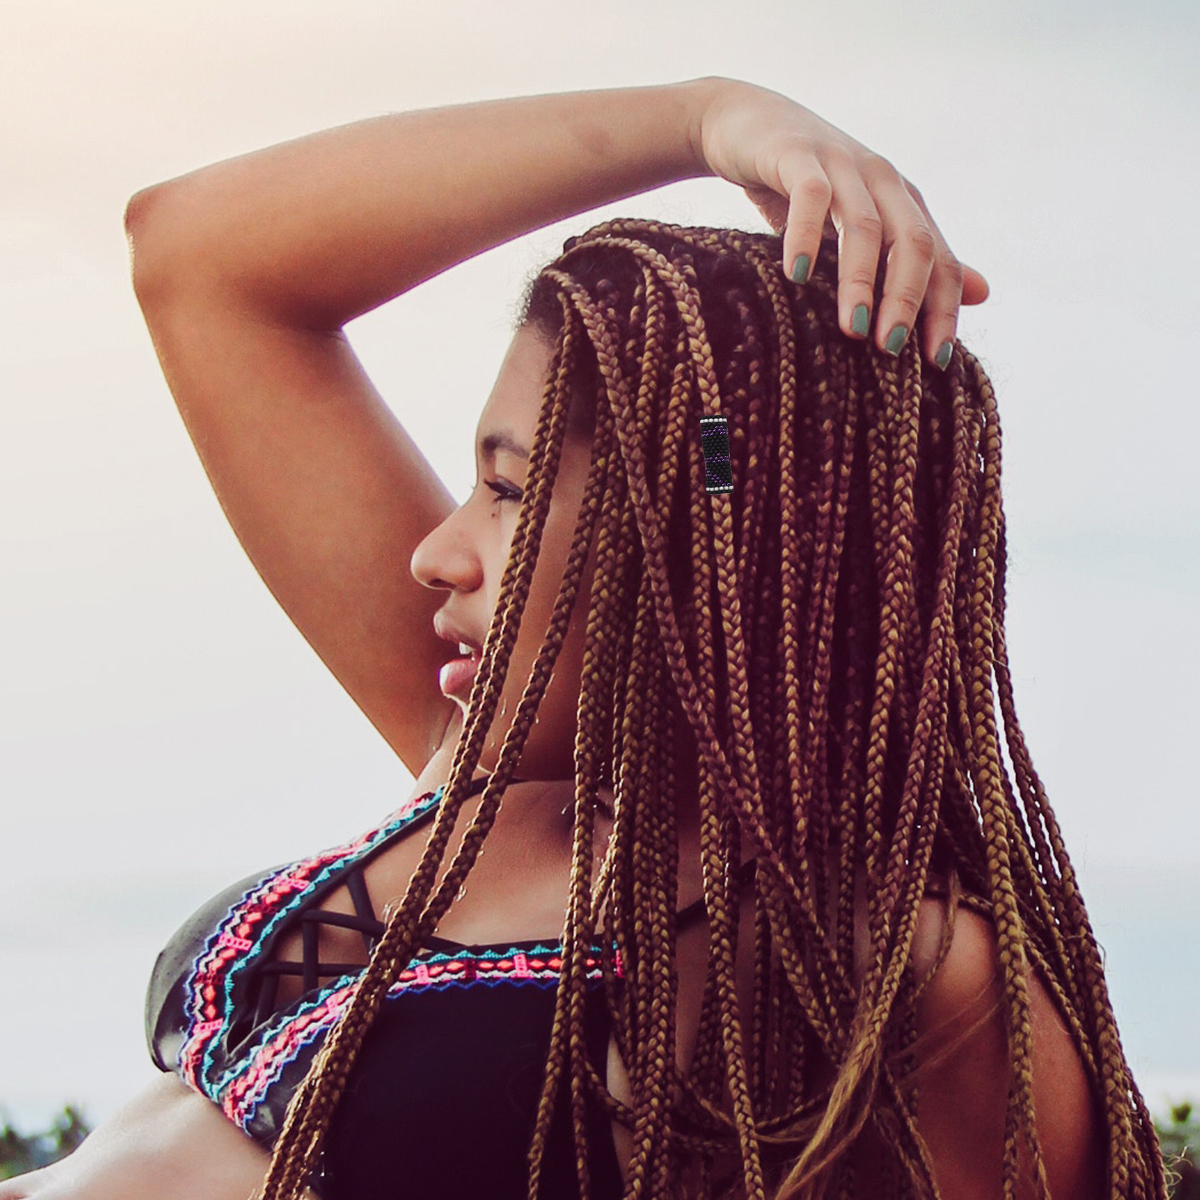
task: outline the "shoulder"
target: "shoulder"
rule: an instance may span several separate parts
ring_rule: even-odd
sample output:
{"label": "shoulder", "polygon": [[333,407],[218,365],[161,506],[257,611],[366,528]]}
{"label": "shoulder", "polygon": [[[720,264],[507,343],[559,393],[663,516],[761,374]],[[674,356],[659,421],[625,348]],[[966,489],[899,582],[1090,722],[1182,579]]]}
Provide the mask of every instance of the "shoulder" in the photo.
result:
{"label": "shoulder", "polygon": [[215,931],[225,921],[235,904],[272,872],[260,872],[229,886],[209,899],[187,918],[172,935],[156,958],[147,987],[144,1006],[145,1035],[152,1060],[160,1070],[177,1070],[179,1053],[189,1028],[188,1003],[188,980]]}
{"label": "shoulder", "polygon": [[[918,1128],[929,1147],[943,1196],[965,1200],[1000,1195],[1003,1135],[1009,1073],[1008,1016],[997,932],[989,916],[958,906],[950,945],[917,1002]],[[1058,1200],[1090,1200],[1103,1194],[1106,1157],[1101,1114],[1072,1032],[1036,968],[1031,968],[1029,982],[1033,1096],[1038,1135],[1051,1193]],[[934,964],[946,924],[947,904],[943,897],[928,897],[922,902],[913,948],[913,966],[919,982]],[[1027,1175],[1017,1191],[1020,1200],[1038,1194]],[[1027,1154],[1022,1145],[1020,1158],[1027,1168]]]}

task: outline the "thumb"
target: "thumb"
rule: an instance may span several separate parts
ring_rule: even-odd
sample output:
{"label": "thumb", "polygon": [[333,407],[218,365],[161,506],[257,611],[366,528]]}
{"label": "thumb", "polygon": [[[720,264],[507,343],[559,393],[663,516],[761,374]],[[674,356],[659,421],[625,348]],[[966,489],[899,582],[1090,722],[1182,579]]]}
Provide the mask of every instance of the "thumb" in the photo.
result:
{"label": "thumb", "polygon": [[786,197],[780,195],[769,187],[761,186],[750,186],[743,189],[745,193],[776,234],[782,236],[786,226],[788,211],[788,202]]}

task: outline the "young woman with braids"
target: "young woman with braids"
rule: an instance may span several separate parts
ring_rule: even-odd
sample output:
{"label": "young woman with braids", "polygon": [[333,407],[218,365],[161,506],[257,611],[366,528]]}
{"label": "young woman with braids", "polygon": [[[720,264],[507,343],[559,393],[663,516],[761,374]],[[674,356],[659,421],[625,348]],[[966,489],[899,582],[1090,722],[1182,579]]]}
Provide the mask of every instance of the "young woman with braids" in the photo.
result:
{"label": "young woman with braids", "polygon": [[[987,295],[981,277],[958,266],[917,194],[891,166],[785,97],[737,81],[707,79],[662,87],[547,96],[401,115],[349,126],[221,164],[139,194],[129,208],[137,289],[174,395],[223,506],[256,567],[301,630],[417,778],[408,803],[361,839],[238,884],[189,921],[160,960],[151,989],[149,1038],[166,1077],[61,1166],[0,1187],[0,1200],[152,1195],[177,1198],[459,1196],[1147,1198],[1166,1195],[1154,1132],[1121,1050],[1083,900],[1016,720],[1004,639],[1004,539],[996,401],[978,362],[954,338],[958,305]],[[479,427],[477,489],[458,508],[361,371],[340,330],[347,321],[474,254],[555,220],[674,180],[713,173],[747,189],[776,235],[611,220],[573,239],[537,277]],[[704,417],[727,422],[730,491],[700,449]]]}

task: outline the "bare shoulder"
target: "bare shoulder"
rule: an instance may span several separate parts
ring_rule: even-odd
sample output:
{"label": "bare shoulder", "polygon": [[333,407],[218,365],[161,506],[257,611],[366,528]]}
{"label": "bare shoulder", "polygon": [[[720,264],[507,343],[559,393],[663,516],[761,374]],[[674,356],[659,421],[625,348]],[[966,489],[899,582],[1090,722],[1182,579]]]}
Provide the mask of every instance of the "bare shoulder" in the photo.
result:
{"label": "bare shoulder", "polygon": [[[949,1200],[990,1200],[1001,1193],[1001,1161],[1009,1069],[1007,1018],[998,936],[990,918],[959,905],[949,950],[918,1001],[918,1066],[923,1068],[919,1081],[918,1127],[929,1147],[942,1193]],[[1106,1156],[1101,1115],[1072,1033],[1036,968],[1030,978],[1031,1071],[1038,1136],[1053,1200],[1091,1200],[1104,1194]],[[922,903],[913,949],[913,964],[920,979],[935,960],[946,918],[945,898],[927,897]],[[1021,1200],[1038,1194],[1027,1174],[1018,1191]]]}

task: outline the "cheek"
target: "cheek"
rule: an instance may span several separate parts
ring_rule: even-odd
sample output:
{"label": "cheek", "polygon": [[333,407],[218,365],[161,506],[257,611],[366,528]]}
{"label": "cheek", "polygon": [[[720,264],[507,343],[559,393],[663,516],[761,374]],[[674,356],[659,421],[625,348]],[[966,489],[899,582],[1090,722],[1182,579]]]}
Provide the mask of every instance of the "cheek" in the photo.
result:
{"label": "cheek", "polygon": [[[567,720],[573,720],[579,693],[595,557],[590,555],[583,572],[568,626],[539,711],[541,724],[558,726]],[[546,547],[535,570],[517,644],[515,648],[510,679],[519,700],[519,690],[530,675],[536,657],[547,636],[564,573],[569,547],[563,544],[557,554],[554,547]]]}
{"label": "cheek", "polygon": [[[577,506],[568,508],[557,504],[552,506],[548,514],[539,549],[538,560],[532,575],[521,633],[522,640],[536,638],[540,643],[548,630],[564,577],[574,536]],[[586,613],[579,617],[579,608],[586,605],[587,596],[585,588],[590,589],[590,557],[585,569],[572,618],[585,620]]]}

